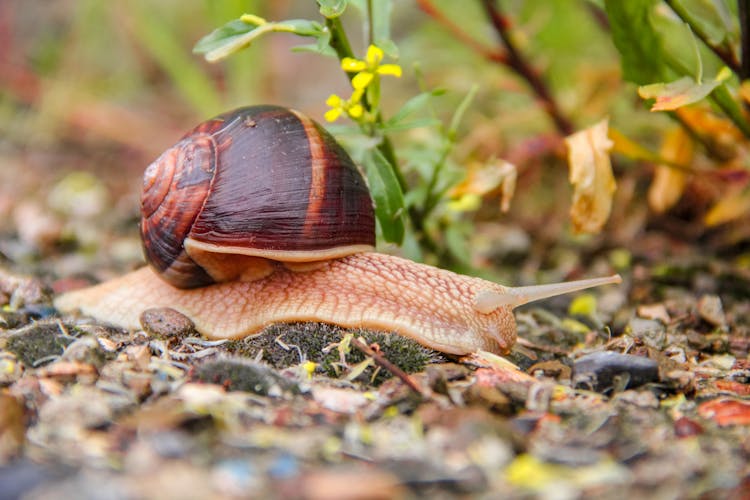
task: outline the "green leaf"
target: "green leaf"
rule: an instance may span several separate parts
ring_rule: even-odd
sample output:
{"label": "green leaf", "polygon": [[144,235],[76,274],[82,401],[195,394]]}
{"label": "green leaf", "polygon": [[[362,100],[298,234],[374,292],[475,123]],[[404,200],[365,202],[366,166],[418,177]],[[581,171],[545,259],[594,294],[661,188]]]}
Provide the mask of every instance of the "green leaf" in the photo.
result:
{"label": "green leaf", "polygon": [[365,22],[371,29],[369,36],[369,41],[383,50],[386,55],[392,58],[398,58],[399,52],[397,45],[391,39],[391,25],[390,20],[392,9],[392,0],[349,0],[349,5],[359,10]]}
{"label": "green leaf", "polygon": [[397,125],[410,115],[416,112],[420,109],[426,106],[431,98],[438,95],[441,95],[445,92],[437,88],[437,90],[423,92],[409,99],[391,118],[384,122],[383,127],[389,129]]}
{"label": "green leaf", "polygon": [[390,20],[392,9],[392,0],[378,0],[367,3],[370,10],[372,31],[371,36],[374,43],[382,49],[388,55],[395,58],[397,55],[390,52],[386,49],[392,49],[392,47],[386,47],[391,38],[390,27]]}
{"label": "green leaf", "polygon": [[673,110],[699,101],[705,98],[727,79],[731,76],[731,69],[724,67],[713,81],[702,83],[697,82],[692,78],[687,76],[672,82],[666,83],[657,83],[639,87],[638,94],[645,99],[655,99],[655,104],[651,107],[651,111],[664,111]]}
{"label": "green leaf", "polygon": [[[193,50],[194,53],[206,54],[208,60],[208,54],[223,50],[232,49],[226,55],[239,49],[238,44],[243,44],[250,33],[256,30],[257,26],[238,20],[233,20],[200,39],[195,46]],[[247,45],[251,42],[247,40]]]}
{"label": "green leaf", "polygon": [[327,32],[319,23],[303,19],[288,20],[277,22],[267,22],[255,16],[244,16],[252,19],[251,23],[241,20],[233,20],[199,40],[192,52],[204,54],[205,59],[210,62],[215,62],[249,46],[255,39],[267,33],[274,32],[287,32],[302,36],[317,37],[324,36]]}
{"label": "green leaf", "polygon": [[663,59],[662,40],[652,23],[652,11],[659,0],[605,0],[605,7],[609,20],[614,43],[621,55],[621,63],[624,79],[641,85],[664,79],[666,64]]}
{"label": "green leaf", "polygon": [[411,120],[407,120],[391,124],[385,124],[378,129],[384,134],[388,134],[396,132],[400,132],[417,128],[430,127],[435,127],[441,125],[442,122],[438,119],[425,117],[426,118],[418,118]]}
{"label": "green leaf", "polygon": [[325,17],[330,19],[338,17],[343,14],[346,9],[348,5],[348,0],[317,0],[320,7],[320,13]]}
{"label": "green leaf", "polygon": [[399,244],[403,241],[405,230],[403,214],[404,210],[404,196],[392,166],[376,147],[366,152],[364,160],[369,185],[375,205],[375,213],[380,226],[384,239],[388,242]]}
{"label": "green leaf", "polygon": [[324,33],[328,33],[320,23],[304,19],[291,19],[293,20],[288,20],[271,23],[275,25],[274,31],[285,31],[293,33],[299,36],[305,36],[316,37],[320,36]]}
{"label": "green leaf", "polygon": [[474,84],[466,95],[458,105],[449,125],[448,134],[450,140],[453,140],[457,132],[458,127],[463,117],[471,102],[479,90],[479,86]]}

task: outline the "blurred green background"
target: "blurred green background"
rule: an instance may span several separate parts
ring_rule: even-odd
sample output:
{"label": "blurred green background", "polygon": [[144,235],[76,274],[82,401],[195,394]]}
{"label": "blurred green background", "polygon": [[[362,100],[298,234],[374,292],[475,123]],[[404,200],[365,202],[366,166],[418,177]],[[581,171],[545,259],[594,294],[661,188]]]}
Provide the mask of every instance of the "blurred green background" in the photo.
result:
{"label": "blurred green background", "polygon": [[[199,121],[242,104],[276,103],[299,109],[321,122],[330,93],[348,94],[350,86],[336,59],[290,49],[307,42],[295,36],[279,34],[262,38],[250,48],[214,65],[191,52],[199,38],[246,12],[274,20],[296,18],[321,19],[315,1],[186,0],[134,0],[126,2],[99,0],[5,0],[0,5],[0,212],[4,233],[18,232],[28,214],[17,214],[22,201],[36,204],[36,212],[66,221],[79,216],[69,204],[50,202],[49,192],[74,188],[59,183],[94,182],[89,178],[69,180],[69,172],[92,173],[103,200],[95,211],[109,215],[92,223],[94,236],[73,232],[74,244],[100,250],[108,233],[134,236],[140,175],[147,164]],[[439,118],[449,120],[458,104],[475,84],[479,89],[461,124],[451,162],[459,177],[466,165],[503,158],[517,165],[520,178],[510,213],[500,213],[498,200],[489,195],[477,212],[459,216],[472,245],[456,250],[471,252],[470,261],[480,266],[503,253],[503,242],[521,241],[523,252],[542,255],[547,247],[562,237],[570,238],[567,214],[571,196],[561,138],[523,80],[503,66],[491,63],[420,9],[417,1],[396,1],[392,13],[392,37],[399,48],[403,78],[383,80],[383,110],[394,114],[408,98],[426,89],[443,88],[446,92],[432,106]],[[560,0],[528,1],[502,1],[503,9],[513,20],[512,33],[523,55],[545,79],[563,112],[579,130],[609,116],[611,125],[645,146],[658,149],[661,129],[670,122],[665,116],[646,112],[634,85],[622,82],[618,54],[612,42],[600,2]],[[646,205],[630,203],[649,176],[648,170],[615,166],[620,186],[607,238],[614,244],[633,238],[645,218]],[[498,47],[496,36],[478,2],[432,1],[433,5],[471,37],[489,47]],[[435,139],[434,130],[417,128],[392,137],[399,148],[429,150]],[[367,46],[361,20],[353,8],[343,17],[356,54],[363,54]],[[48,251],[44,238],[29,238],[37,257]],[[51,238],[56,249],[70,231],[67,226]],[[12,258],[20,253],[6,245],[1,251]],[[126,262],[136,258],[137,250],[124,251]]]}

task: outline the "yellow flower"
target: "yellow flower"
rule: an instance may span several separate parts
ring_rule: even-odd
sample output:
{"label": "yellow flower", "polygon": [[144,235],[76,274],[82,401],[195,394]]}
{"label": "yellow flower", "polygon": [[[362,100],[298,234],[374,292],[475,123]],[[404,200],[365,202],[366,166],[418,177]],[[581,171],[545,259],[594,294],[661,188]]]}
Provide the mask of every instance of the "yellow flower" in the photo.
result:
{"label": "yellow flower", "polygon": [[311,379],[313,374],[317,368],[318,364],[312,361],[307,360],[304,364],[303,362],[303,369],[306,374],[308,379]]}
{"label": "yellow flower", "polygon": [[341,64],[342,69],[347,72],[358,72],[352,80],[352,86],[357,90],[362,90],[366,89],[377,75],[391,75],[396,77],[400,77],[402,73],[401,67],[396,64],[380,64],[384,57],[383,50],[374,45],[369,45],[364,61],[348,57],[342,59]]}
{"label": "yellow flower", "polygon": [[335,121],[344,113],[355,120],[363,116],[364,109],[360,102],[363,91],[361,90],[354,90],[351,97],[347,100],[342,99],[341,97],[335,94],[331,94],[326,101],[326,104],[331,108],[324,115],[326,121],[331,122]]}

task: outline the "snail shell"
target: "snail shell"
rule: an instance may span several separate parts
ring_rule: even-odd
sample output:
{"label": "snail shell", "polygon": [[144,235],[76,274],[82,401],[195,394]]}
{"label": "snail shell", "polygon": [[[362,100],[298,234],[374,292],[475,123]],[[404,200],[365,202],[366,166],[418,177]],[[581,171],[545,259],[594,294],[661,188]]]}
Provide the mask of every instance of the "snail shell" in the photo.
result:
{"label": "snail shell", "polygon": [[276,106],[255,106],[241,108],[220,115],[197,126],[147,168],[143,180],[141,236],[147,261],[164,280],[179,288],[191,288],[222,281],[259,279],[273,272],[272,261],[284,262],[291,267],[296,263],[318,262],[372,249],[375,242],[373,205],[363,176],[344,149],[321,126],[299,112]]}

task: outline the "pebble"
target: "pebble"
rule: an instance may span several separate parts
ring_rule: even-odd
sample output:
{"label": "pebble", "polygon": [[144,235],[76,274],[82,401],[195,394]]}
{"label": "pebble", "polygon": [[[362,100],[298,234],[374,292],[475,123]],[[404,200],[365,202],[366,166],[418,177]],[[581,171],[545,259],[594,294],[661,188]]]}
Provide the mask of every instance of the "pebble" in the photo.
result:
{"label": "pebble", "polygon": [[702,295],[698,301],[697,306],[698,312],[701,318],[708,323],[716,327],[726,327],[726,319],[720,297],[716,295]]}
{"label": "pebble", "polygon": [[611,351],[599,351],[581,357],[574,362],[572,379],[575,387],[592,389],[598,392],[604,392],[613,388],[618,378],[627,377],[624,388],[633,388],[658,380],[658,365],[656,361],[644,357],[619,353]]}
{"label": "pebble", "polygon": [[151,308],[145,310],[141,315],[139,320],[143,329],[148,333],[157,337],[164,338],[172,338],[186,336],[195,333],[195,326],[192,320],[183,314],[171,308]]}
{"label": "pebble", "polygon": [[666,328],[662,322],[657,320],[638,318],[632,318],[629,322],[626,330],[632,337],[641,341],[645,345],[657,349],[663,349],[666,342]]}

